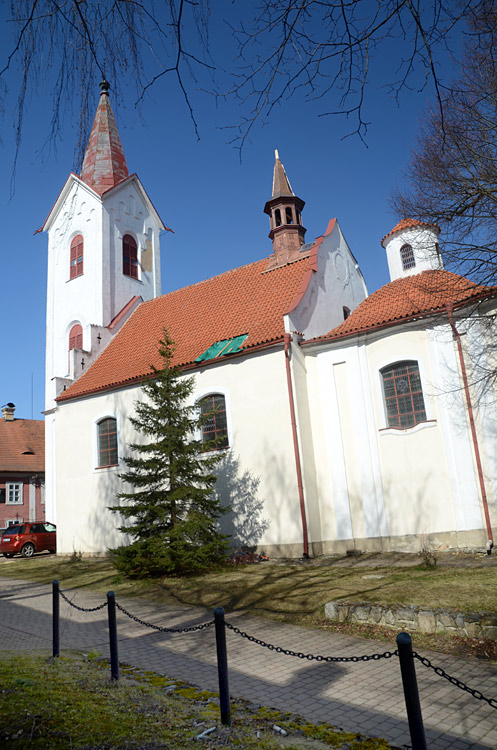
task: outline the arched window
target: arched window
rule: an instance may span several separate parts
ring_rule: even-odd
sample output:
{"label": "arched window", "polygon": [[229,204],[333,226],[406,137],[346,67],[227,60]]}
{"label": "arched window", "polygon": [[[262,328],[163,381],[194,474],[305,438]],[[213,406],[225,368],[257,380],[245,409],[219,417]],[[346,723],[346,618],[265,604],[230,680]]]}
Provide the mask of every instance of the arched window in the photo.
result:
{"label": "arched window", "polygon": [[203,423],[201,427],[203,448],[204,451],[217,450],[224,448],[229,447],[229,441],[228,437],[226,407],[225,397],[221,394],[211,394],[203,398],[199,401],[201,415]]}
{"label": "arched window", "polygon": [[117,432],[117,423],[115,418],[103,418],[97,425],[98,433],[98,467],[100,468],[118,465]]}
{"label": "arched window", "polygon": [[408,428],[426,420],[426,414],[418,363],[414,361],[403,361],[386,367],[381,370],[384,398],[388,427]]}
{"label": "arched window", "polygon": [[69,335],[69,350],[76,349],[82,349],[82,326],[79,324],[75,324],[71,329]]}
{"label": "arched window", "polygon": [[409,244],[406,244],[401,247],[400,252],[403,270],[407,270],[416,266],[416,263],[413,250]]}
{"label": "arched window", "polygon": [[343,306],[343,319],[345,320],[349,317],[351,312],[349,308],[347,306]]}
{"label": "arched window", "polygon": [[281,213],[280,209],[275,209],[274,215],[275,219],[275,226],[277,227],[281,225]]}
{"label": "arched window", "polygon": [[132,236],[127,234],[123,238],[123,274],[131,277],[137,279],[138,275],[137,243]]}
{"label": "arched window", "polygon": [[286,220],[286,224],[290,224],[290,225],[294,223],[292,210],[291,207],[287,206],[285,210]]}
{"label": "arched window", "polygon": [[75,236],[71,242],[70,251],[70,279],[72,279],[83,274],[83,269],[84,241],[82,235]]}

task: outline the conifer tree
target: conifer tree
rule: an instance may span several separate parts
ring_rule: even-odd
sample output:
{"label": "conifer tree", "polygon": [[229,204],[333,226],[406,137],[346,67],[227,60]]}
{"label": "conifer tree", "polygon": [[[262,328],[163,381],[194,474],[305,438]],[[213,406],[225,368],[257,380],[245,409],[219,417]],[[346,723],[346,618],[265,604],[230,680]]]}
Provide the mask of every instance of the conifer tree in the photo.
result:
{"label": "conifer tree", "polygon": [[133,490],[119,493],[117,497],[126,502],[110,507],[130,521],[119,529],[135,538],[131,543],[109,551],[115,566],[125,574],[136,577],[197,572],[223,561],[228,547],[227,537],[219,532],[216,519],[229,509],[222,507],[214,491],[216,476],[213,469],[220,458],[219,454],[205,453],[205,444],[193,437],[205,420],[195,406],[186,403],[194,388],[194,378],[181,378],[179,369],[171,364],[175,346],[165,328],[164,336],[159,345],[159,353],[163,361],[161,370],[152,366],[153,376],[142,386],[146,399],[136,402],[136,415],[130,418],[131,423],[144,437],[144,441],[130,444],[133,455],[124,459],[128,470],[119,475],[124,482],[133,485]]}

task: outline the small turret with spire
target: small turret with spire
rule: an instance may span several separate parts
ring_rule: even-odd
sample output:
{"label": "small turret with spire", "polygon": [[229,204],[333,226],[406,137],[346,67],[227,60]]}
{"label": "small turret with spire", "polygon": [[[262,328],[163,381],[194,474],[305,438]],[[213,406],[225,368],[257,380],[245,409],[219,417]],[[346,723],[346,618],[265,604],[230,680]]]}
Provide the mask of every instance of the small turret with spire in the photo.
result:
{"label": "small turret with spire", "polygon": [[300,249],[305,241],[305,235],[306,229],[302,226],[301,213],[305,204],[301,199],[294,194],[283,165],[279,157],[278,150],[275,150],[275,162],[274,166],[272,198],[265,204],[264,211],[270,218],[270,229],[269,236],[273,243],[273,255],[267,268],[272,268],[280,266],[299,258]]}

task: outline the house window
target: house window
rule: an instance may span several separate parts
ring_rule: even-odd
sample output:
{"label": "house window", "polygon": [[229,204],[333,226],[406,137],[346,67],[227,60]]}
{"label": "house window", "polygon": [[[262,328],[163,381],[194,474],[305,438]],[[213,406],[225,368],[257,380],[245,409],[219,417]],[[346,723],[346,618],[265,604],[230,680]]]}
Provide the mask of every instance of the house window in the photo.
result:
{"label": "house window", "polygon": [[98,430],[98,467],[101,468],[118,465],[117,435],[117,423],[115,418],[105,418],[99,422],[97,426]]}
{"label": "house window", "polygon": [[203,422],[201,427],[203,448],[204,451],[217,450],[229,447],[227,424],[226,406],[225,397],[221,394],[212,394],[200,400],[200,409]]}
{"label": "house window", "polygon": [[76,349],[82,349],[82,326],[79,324],[75,324],[71,329],[69,335],[69,350]]}
{"label": "house window", "polygon": [[406,244],[401,247],[400,252],[402,262],[403,270],[407,270],[415,267],[416,263],[413,250],[409,244]]}
{"label": "house window", "polygon": [[388,427],[408,428],[426,420],[426,414],[419,370],[417,361],[403,361],[387,367],[381,370],[383,389]]}
{"label": "house window", "polygon": [[343,319],[346,320],[350,315],[350,308],[343,306]]}
{"label": "house window", "polygon": [[134,238],[130,235],[124,235],[123,240],[123,274],[131,277],[137,279],[138,275],[137,244]]}
{"label": "house window", "polygon": [[70,250],[70,279],[72,279],[83,274],[83,257],[84,241],[82,235],[78,235],[72,239]]}
{"label": "house window", "polygon": [[23,504],[22,483],[6,483],[6,504]]}

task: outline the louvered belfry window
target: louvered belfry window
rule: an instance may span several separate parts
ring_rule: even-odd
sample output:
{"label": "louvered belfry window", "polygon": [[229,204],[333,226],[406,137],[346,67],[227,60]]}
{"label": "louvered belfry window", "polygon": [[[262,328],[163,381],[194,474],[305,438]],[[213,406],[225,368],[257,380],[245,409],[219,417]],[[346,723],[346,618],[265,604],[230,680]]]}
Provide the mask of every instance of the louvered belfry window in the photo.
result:
{"label": "louvered belfry window", "polygon": [[414,361],[403,361],[387,367],[381,371],[388,427],[408,428],[426,420],[426,414],[418,363]]}
{"label": "louvered belfry window", "polygon": [[202,426],[202,442],[204,447],[203,451],[218,450],[229,446],[225,397],[221,394],[212,394],[200,400],[200,405],[201,415],[205,420]]}
{"label": "louvered belfry window", "polygon": [[117,423],[115,418],[105,418],[98,423],[98,464],[99,468],[113,466],[118,464],[117,433]]}
{"label": "louvered belfry window", "polygon": [[69,350],[76,349],[82,349],[82,326],[79,324],[75,324],[71,329],[69,335]]}
{"label": "louvered belfry window", "polygon": [[70,279],[72,279],[83,274],[84,241],[82,235],[78,235],[71,240],[70,253]]}
{"label": "louvered belfry window", "polygon": [[137,279],[138,275],[137,243],[132,236],[127,234],[123,238],[123,274],[131,277]]}

